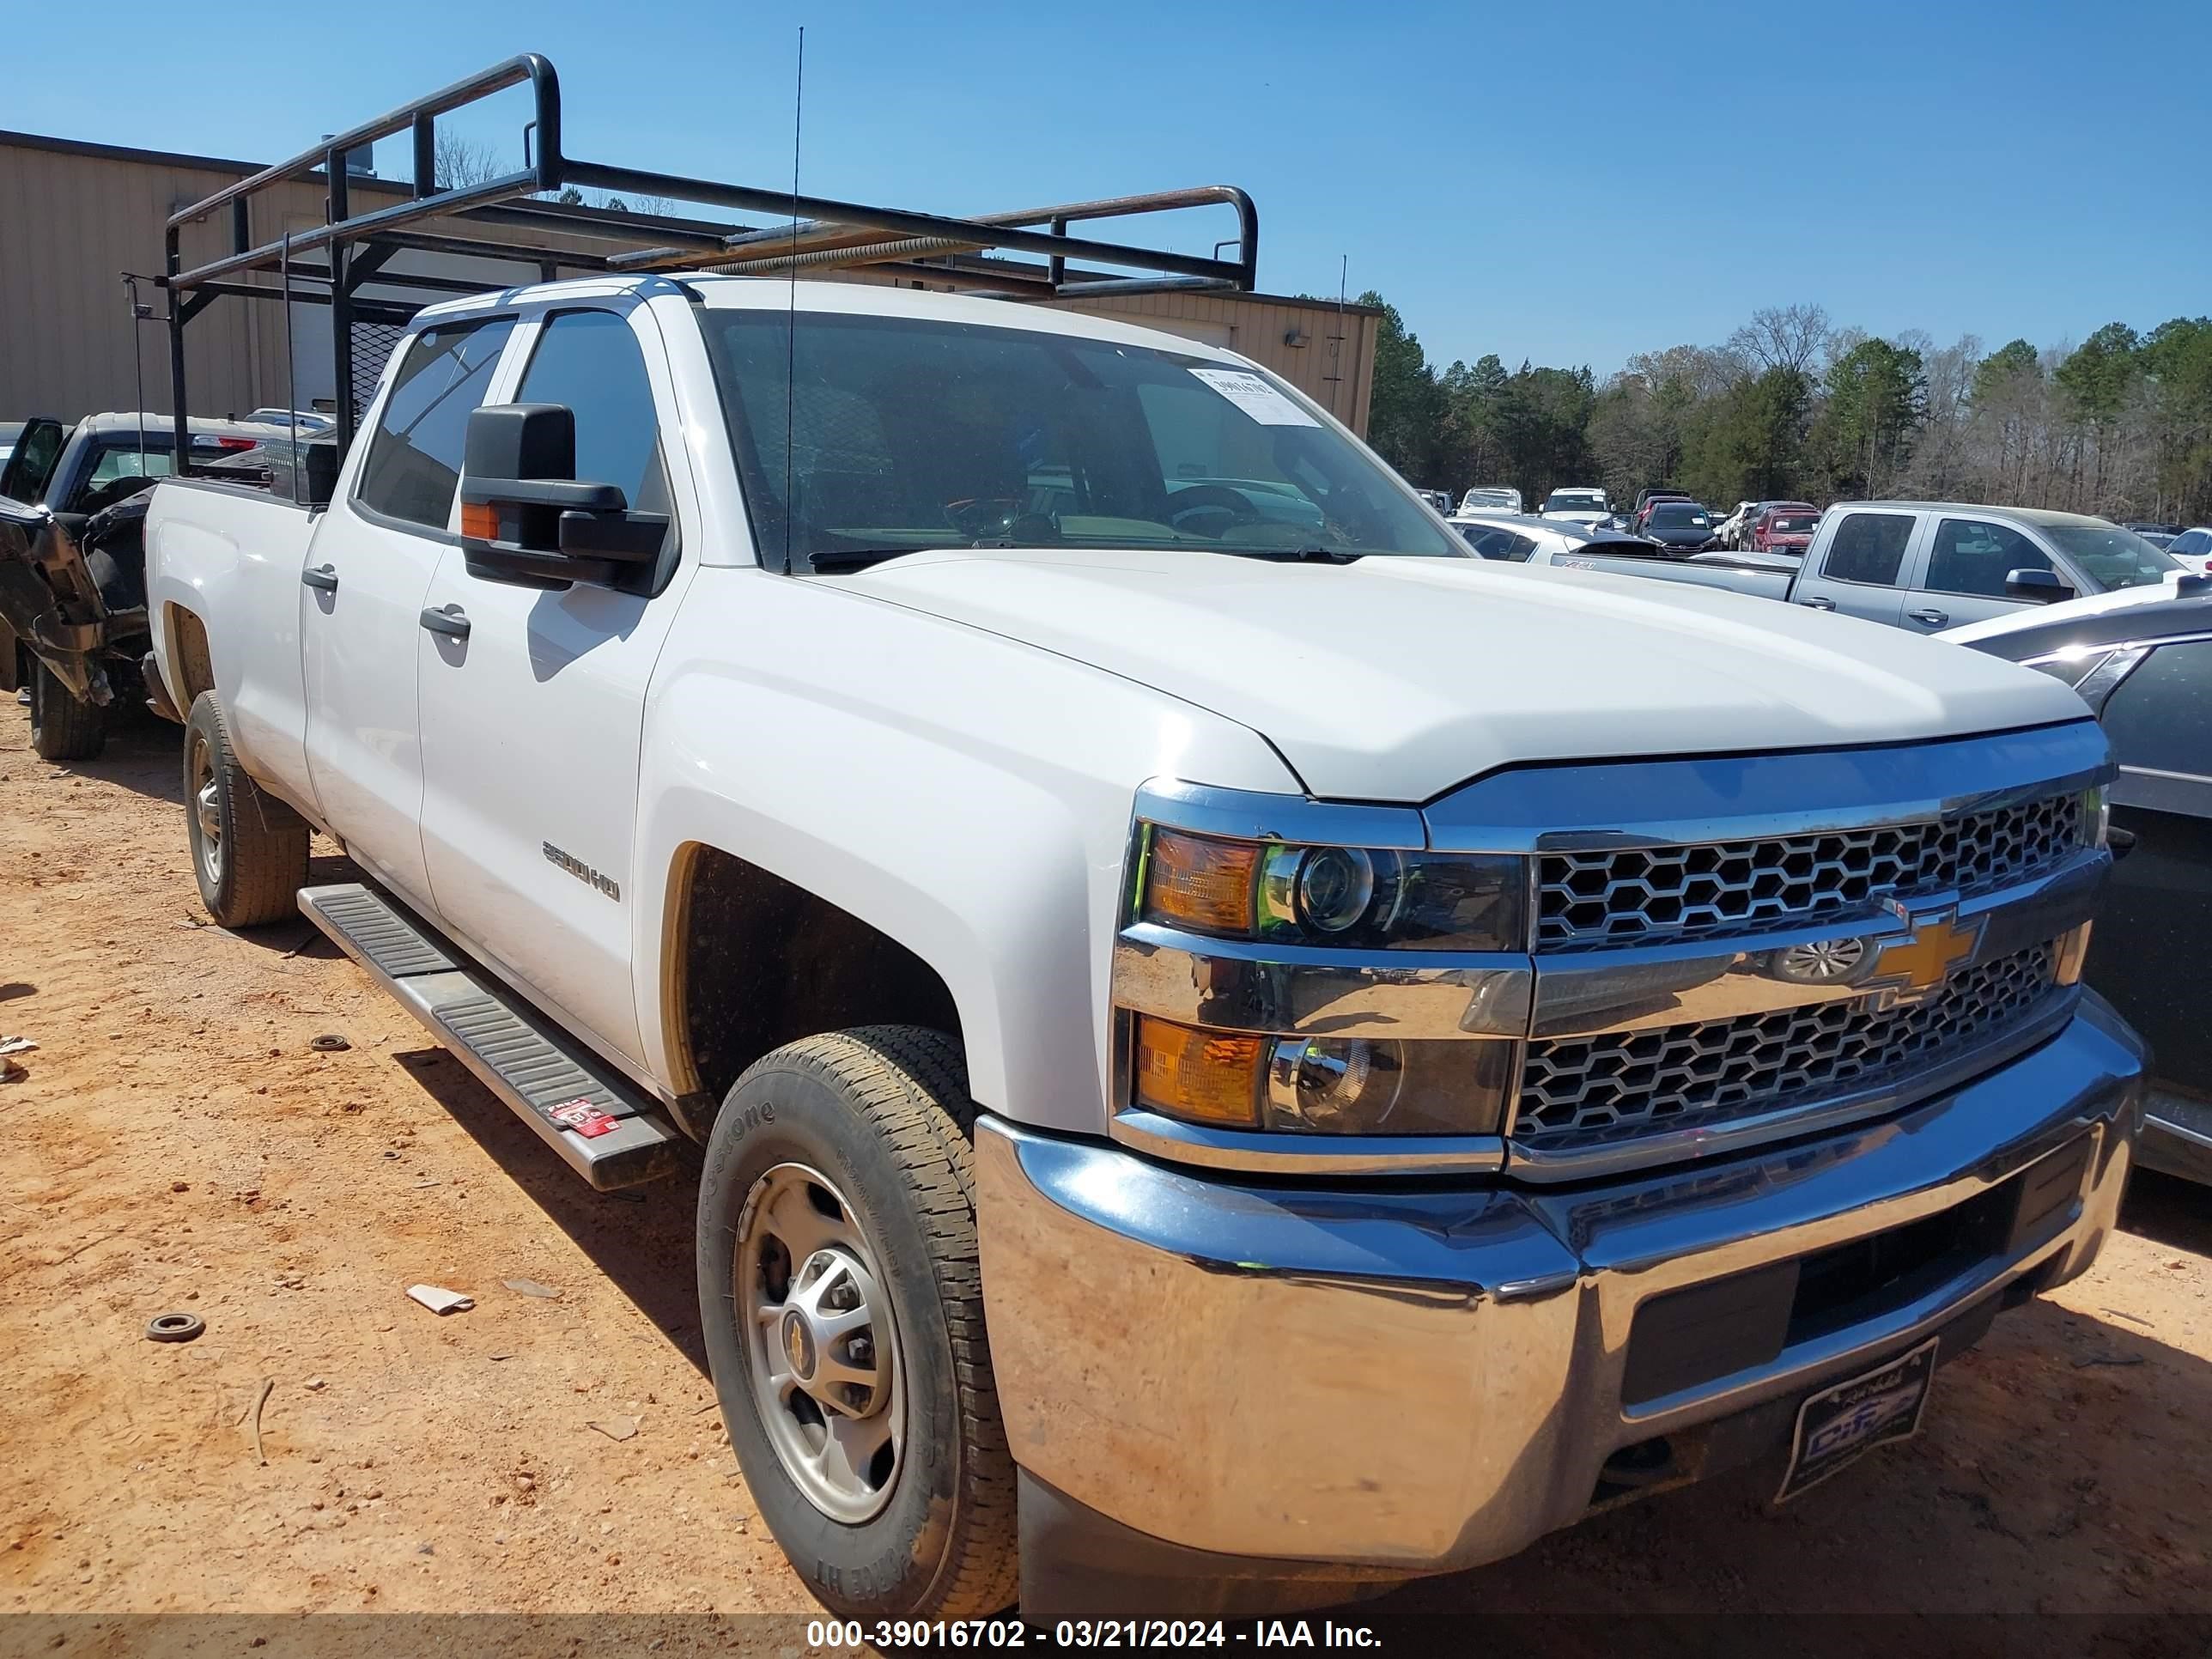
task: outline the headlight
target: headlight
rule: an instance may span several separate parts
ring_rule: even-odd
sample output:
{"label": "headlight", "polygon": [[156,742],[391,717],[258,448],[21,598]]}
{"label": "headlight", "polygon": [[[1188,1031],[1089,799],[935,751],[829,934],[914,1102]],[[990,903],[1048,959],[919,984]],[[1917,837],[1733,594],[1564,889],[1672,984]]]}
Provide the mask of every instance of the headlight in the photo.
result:
{"label": "headlight", "polygon": [[1133,1094],[1135,1105],[1189,1122],[1224,1128],[1326,1134],[1463,1136],[1498,1133],[1516,1044],[1509,1042],[1394,1041],[1359,1038],[1277,1037],[1197,1030],[1149,1015],[1134,1019]]}
{"label": "headlight", "polygon": [[1141,853],[1137,908],[1145,921],[1209,934],[1346,948],[1517,952],[1527,948],[1527,865],[1513,856],[1376,850],[1226,840],[1148,826]]}

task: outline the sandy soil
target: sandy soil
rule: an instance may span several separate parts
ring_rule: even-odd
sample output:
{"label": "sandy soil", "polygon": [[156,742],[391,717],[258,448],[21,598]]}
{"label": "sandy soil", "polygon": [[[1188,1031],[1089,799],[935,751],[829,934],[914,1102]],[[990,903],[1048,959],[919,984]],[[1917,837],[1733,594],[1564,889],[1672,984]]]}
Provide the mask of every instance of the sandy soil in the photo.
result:
{"label": "sandy soil", "polygon": [[[694,1317],[688,1178],[627,1197],[592,1194],[303,921],[241,937],[204,925],[185,861],[174,728],[133,720],[97,763],[57,769],[30,755],[23,710],[0,707],[0,1031],[35,1039],[24,1078],[0,1088],[0,1613],[811,1610],[756,1516],[712,1409]],[[1405,1589],[1379,1606],[1414,1612],[2211,1612],[2212,1194],[2146,1176],[2099,1268],[2039,1305],[2004,1316],[1984,1346],[1942,1373],[1922,1439],[1866,1462],[1778,1514],[1748,1476],[1661,1498],[1586,1523],[1504,1565]],[[173,1309],[202,1316],[206,1334],[180,1346],[144,1340],[146,1321]],[[404,1297],[421,1281],[472,1294],[474,1310],[438,1318]],[[346,879],[343,860],[323,857],[315,878]],[[1882,1646],[1943,1651],[1934,1635]]]}

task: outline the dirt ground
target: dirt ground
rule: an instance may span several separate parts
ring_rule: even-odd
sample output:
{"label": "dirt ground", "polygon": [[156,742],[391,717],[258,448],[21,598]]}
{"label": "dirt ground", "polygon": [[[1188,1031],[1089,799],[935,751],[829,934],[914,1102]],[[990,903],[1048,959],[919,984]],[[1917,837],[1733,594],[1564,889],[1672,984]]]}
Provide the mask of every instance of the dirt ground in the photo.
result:
{"label": "dirt ground", "polygon": [[[623,1196],[594,1194],[303,921],[242,937],[205,926],[185,862],[175,728],[134,719],[98,762],[58,769],[29,753],[24,710],[0,706],[0,1031],[37,1042],[0,1105],[0,1612],[811,1611],[755,1513],[713,1411],[695,1320],[688,1179]],[[2002,1317],[1984,1346],[1942,1373],[1924,1434],[1775,1512],[1764,1484],[1731,1479],[1607,1514],[1498,1566],[1401,1589],[1380,1607],[1422,1613],[2211,1613],[2212,1193],[2144,1176],[2098,1269],[2040,1304]],[[180,1346],[143,1340],[148,1318],[173,1309],[202,1316],[206,1334]],[[474,1310],[438,1318],[404,1296],[418,1281],[467,1291]],[[324,856],[314,878],[346,879],[343,860]],[[1933,1634],[1887,1650],[1943,1650]]]}

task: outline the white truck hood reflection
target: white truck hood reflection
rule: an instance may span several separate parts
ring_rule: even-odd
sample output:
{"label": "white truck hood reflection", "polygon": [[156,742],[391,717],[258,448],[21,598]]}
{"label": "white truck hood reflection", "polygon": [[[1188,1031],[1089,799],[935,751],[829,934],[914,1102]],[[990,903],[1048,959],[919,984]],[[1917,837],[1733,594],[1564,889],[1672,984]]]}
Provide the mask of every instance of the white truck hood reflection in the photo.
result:
{"label": "white truck hood reflection", "polygon": [[1193,702],[1250,727],[1273,743],[1313,795],[1344,800],[1425,801],[1474,776],[1515,763],[1867,744],[1969,734],[2085,717],[2080,700],[2058,682],[1970,650],[1771,600],[1649,580],[1439,558],[1370,557],[1349,565],[1291,564],[1194,551],[963,550],[914,554],[852,576],[820,578],[886,601],[1034,645]]}

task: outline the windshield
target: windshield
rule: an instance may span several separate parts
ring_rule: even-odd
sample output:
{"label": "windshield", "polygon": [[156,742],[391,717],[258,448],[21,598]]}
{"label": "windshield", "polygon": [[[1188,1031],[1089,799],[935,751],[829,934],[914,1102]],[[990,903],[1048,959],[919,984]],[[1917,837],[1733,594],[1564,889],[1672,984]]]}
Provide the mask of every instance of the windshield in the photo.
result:
{"label": "windshield", "polygon": [[1810,535],[1816,527],[1820,514],[1778,514],[1768,520],[1767,528],[1770,534],[1797,535]]}
{"label": "windshield", "polygon": [[2107,591],[2153,585],[2186,567],[2133,532],[2109,526],[2064,525],[2042,526],[2042,532],[2101,590]]}
{"label": "windshield", "polygon": [[1547,499],[1546,510],[1553,512],[1573,511],[1589,511],[1602,512],[1607,509],[1603,496],[1592,492],[1568,491],[1553,493]]}
{"label": "windshield", "polygon": [[1702,508],[1677,503],[1662,503],[1653,508],[1650,522],[1654,529],[1680,529],[1709,528],[1711,523],[1711,516]]}
{"label": "windshield", "polygon": [[[1036,331],[891,317],[800,313],[793,337],[783,312],[728,308],[701,315],[758,545],[773,562],[788,544],[793,568],[945,546],[1158,547],[1280,557],[1320,550],[1340,554],[1462,557],[1449,538],[1370,454],[1310,415],[1278,382],[1255,371],[1170,351]],[[787,363],[795,366],[795,396],[787,400]]]}

